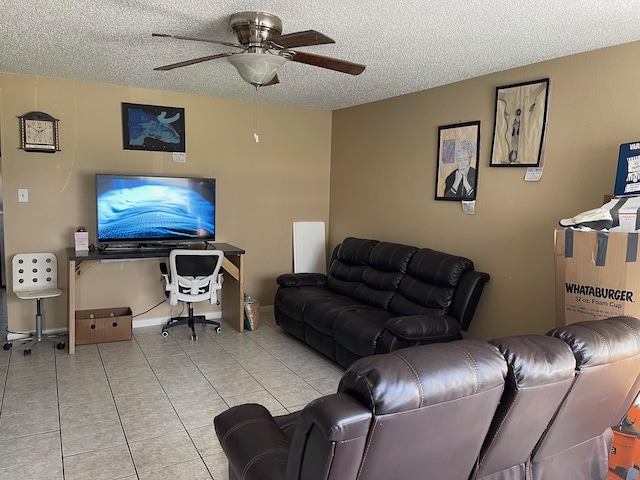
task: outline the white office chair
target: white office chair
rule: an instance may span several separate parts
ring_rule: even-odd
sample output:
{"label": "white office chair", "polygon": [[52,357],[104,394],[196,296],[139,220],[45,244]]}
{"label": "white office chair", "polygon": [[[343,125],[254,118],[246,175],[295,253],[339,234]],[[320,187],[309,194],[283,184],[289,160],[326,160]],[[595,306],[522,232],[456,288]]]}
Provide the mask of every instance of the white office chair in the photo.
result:
{"label": "white office chair", "polygon": [[168,336],[168,329],[180,325],[187,324],[191,329],[192,333],[191,340],[197,340],[194,324],[198,323],[214,325],[218,334],[221,330],[220,322],[206,319],[204,315],[193,316],[193,302],[208,301],[212,304],[219,304],[217,293],[222,287],[223,277],[220,271],[224,254],[221,250],[199,250],[177,249],[170,252],[169,261],[169,271],[164,263],[160,264],[162,274],[165,279],[165,289],[171,306],[175,306],[180,301],[187,303],[188,307],[188,317],[172,317],[162,329],[162,336]]}
{"label": "white office chair", "polygon": [[[43,335],[43,324],[41,299],[60,296],[62,292],[57,286],[57,257],[51,253],[32,253],[30,254],[16,254],[13,258],[12,264],[13,268],[13,291],[21,300],[36,300],[36,332],[24,343],[24,355],[30,355],[32,346],[43,339],[50,339],[55,341],[58,337],[57,335]],[[65,342],[60,342],[55,346],[59,349],[65,348]],[[11,341],[4,345],[5,350],[10,349],[12,345]]]}

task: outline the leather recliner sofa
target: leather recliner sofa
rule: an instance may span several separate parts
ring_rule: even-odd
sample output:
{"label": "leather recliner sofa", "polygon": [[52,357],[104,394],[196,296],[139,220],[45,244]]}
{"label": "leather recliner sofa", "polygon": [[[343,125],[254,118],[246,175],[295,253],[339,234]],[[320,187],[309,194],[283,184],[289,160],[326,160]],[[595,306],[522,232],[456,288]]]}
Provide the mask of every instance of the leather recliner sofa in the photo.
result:
{"label": "leather recliner sofa", "polygon": [[451,341],[461,339],[461,331],[468,329],[485,284],[490,278],[488,274],[476,271],[470,259],[428,249],[374,240],[349,237],[334,249],[329,264],[328,274],[310,273],[280,275],[277,280],[279,285],[274,302],[274,314],[276,322],[284,330],[345,367],[362,357],[383,353],[410,346]]}
{"label": "leather recliner sofa", "polygon": [[640,320],[627,316],[559,327],[548,334],[508,337],[487,343],[469,340],[412,347],[358,360],[346,370],[336,393],[314,400],[301,411],[275,418],[262,406],[255,404],[238,405],[214,418],[216,432],[229,463],[229,480],[379,480],[391,478],[453,480],[512,480],[564,478],[575,480],[606,479],[612,427],[619,422],[640,388]]}

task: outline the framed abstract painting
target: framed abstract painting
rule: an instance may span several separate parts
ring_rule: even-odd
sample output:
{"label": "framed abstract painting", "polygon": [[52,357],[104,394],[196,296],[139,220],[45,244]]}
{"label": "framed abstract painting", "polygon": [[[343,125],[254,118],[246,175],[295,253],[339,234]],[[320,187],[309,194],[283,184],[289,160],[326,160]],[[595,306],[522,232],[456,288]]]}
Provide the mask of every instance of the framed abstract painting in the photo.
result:
{"label": "framed abstract painting", "polygon": [[123,148],[129,150],[141,150],[175,152],[185,152],[185,121],[184,108],[122,103]]}
{"label": "framed abstract painting", "polygon": [[543,151],[548,111],[549,88],[550,80],[547,78],[534,81],[500,87],[496,88],[495,113],[495,122],[490,167],[536,167],[540,165]]}

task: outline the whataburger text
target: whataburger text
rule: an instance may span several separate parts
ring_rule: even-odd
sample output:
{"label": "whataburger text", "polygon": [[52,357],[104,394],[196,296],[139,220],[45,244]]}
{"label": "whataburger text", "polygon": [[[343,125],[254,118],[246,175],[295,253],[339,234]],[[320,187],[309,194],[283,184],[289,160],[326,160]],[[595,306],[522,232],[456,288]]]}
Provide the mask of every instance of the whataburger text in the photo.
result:
{"label": "whataburger text", "polygon": [[579,295],[590,296],[599,298],[623,301],[633,303],[633,292],[625,290],[597,287],[572,283],[565,283],[566,292]]}

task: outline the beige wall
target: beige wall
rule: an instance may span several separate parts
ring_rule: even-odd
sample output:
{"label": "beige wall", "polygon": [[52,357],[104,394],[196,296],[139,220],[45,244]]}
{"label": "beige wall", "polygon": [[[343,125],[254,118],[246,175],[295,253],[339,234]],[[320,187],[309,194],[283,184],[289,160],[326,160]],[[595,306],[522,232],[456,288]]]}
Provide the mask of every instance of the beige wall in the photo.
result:
{"label": "beige wall", "polygon": [[[78,224],[88,227],[91,242],[95,242],[94,174],[98,172],[213,177],[217,179],[217,240],[245,248],[245,290],[264,305],[272,305],[276,287],[275,276],[292,268],[291,225],[293,221],[328,221],[331,132],[331,112],[311,109],[258,105],[260,144],[253,143],[253,104],[207,97],[41,77],[0,74],[0,114],[6,259],[19,252],[52,251],[58,256],[60,267],[58,278],[66,290],[67,269],[64,248],[73,246],[73,232]],[[82,276],[77,287],[77,301],[79,309],[130,306],[135,316],[164,299],[157,260],[96,265]],[[121,102],[185,107],[187,163],[173,163],[171,154],[122,150]],[[28,153],[19,149],[19,116],[33,110],[44,111],[60,119],[60,152],[54,154]],[[9,330],[33,330],[34,302],[23,302],[8,293]],[[45,300],[46,329],[66,327],[66,291],[62,298]],[[164,305],[140,318],[167,317],[169,310]],[[17,203],[17,188],[29,189],[29,203]],[[8,263],[7,286],[11,293],[11,267]]]}
{"label": "beige wall", "polygon": [[[95,242],[93,174],[97,172],[142,173],[213,177],[218,178],[218,240],[246,248],[246,291],[265,305],[272,305],[276,275],[291,270],[291,222],[307,220],[329,221],[329,247],[351,235],[425,246],[470,257],[479,269],[492,275],[468,336],[483,338],[527,332],[544,332],[554,325],[553,231],[559,219],[601,205],[603,195],[612,193],[618,143],[639,139],[640,113],[638,87],[640,83],[640,42],[550,61],[371,104],[333,112],[259,104],[260,144],[252,143],[253,104],[222,99],[31,76],[0,74],[0,140],[2,159],[6,259],[21,251],[54,251],[61,261],[60,282],[66,278],[64,248],[72,246],[72,232],[77,225],[87,225]],[[523,182],[523,168],[489,168],[496,86],[551,77],[551,97],[544,175],[539,183]],[[482,121],[477,211],[474,217],[462,214],[459,202],[434,201],[438,126],[474,120]],[[87,272],[78,283],[78,307],[83,309],[127,305],[138,314],[163,299],[156,260],[98,265]],[[122,150],[120,102],[143,103],[186,107],[187,164],[172,163],[170,154]],[[61,152],[51,155],[19,151],[18,116],[33,110],[41,110],[60,118]],[[10,330],[33,330],[34,306],[8,294]],[[47,328],[65,328],[66,295],[46,302]],[[29,188],[29,202],[17,203],[17,188]],[[164,305],[141,318],[154,318],[169,315]]]}
{"label": "beige wall", "polygon": [[[554,298],[553,232],[559,220],[602,205],[603,195],[612,194],[619,144],[640,139],[640,43],[632,43],[528,66],[396,98],[333,112],[333,122],[329,243],[333,246],[346,236],[358,236],[427,247],[472,258],[477,269],[490,273],[492,278],[486,289],[468,336],[482,339],[521,333],[545,332],[555,325]],[[551,77],[551,91],[544,173],[540,183],[523,182],[525,168],[489,168],[494,119],[495,87]],[[476,215],[463,215],[460,202],[434,201],[438,126],[481,120],[481,143]]]}

